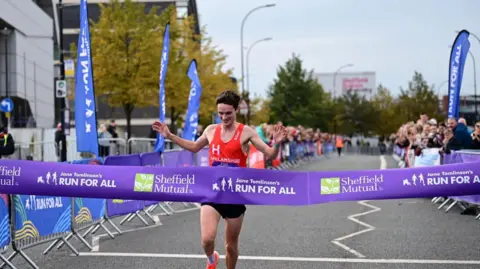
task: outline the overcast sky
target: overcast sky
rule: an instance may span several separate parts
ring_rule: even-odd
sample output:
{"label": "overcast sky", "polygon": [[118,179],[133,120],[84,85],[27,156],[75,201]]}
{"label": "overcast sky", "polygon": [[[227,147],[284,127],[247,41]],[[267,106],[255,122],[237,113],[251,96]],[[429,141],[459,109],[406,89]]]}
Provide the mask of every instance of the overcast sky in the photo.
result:
{"label": "overcast sky", "polygon": [[[456,36],[455,30],[466,29],[480,37],[480,0],[278,0],[197,0],[201,25],[206,27],[215,44],[228,55],[227,67],[233,68],[235,77],[241,78],[240,45],[240,24],[246,13],[254,7],[275,2],[276,7],[261,9],[251,14],[245,25],[244,34],[245,47],[259,39],[272,36],[272,41],[259,43],[250,53],[250,87],[253,92],[265,96],[266,90],[275,77],[277,67],[284,64],[293,53],[299,54],[304,61],[304,67],[319,72],[333,72],[340,66],[351,62],[354,66],[343,71],[375,71],[377,84],[382,84],[398,95],[400,86],[407,87],[415,69],[420,71],[429,83],[439,84],[448,79],[449,48]],[[468,56],[463,81],[462,94],[473,94],[473,62]],[[471,37],[471,50],[477,59],[480,72],[480,43]],[[446,93],[447,87],[443,86],[441,92]]]}

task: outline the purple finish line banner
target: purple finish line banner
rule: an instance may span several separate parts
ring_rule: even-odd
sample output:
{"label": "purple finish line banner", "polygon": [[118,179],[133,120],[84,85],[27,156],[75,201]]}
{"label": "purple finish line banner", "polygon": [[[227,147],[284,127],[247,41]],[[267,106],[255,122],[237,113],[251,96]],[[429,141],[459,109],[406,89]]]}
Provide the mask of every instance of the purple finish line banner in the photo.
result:
{"label": "purple finish line banner", "polygon": [[[305,205],[341,201],[432,197],[441,196],[456,196],[480,194],[480,165],[476,163],[466,163],[438,166],[405,169],[317,172],[296,172],[226,167],[192,167],[176,168],[125,166],[95,166],[62,164],[12,160],[1,160],[0,171],[0,193],[47,195],[75,197],[191,202],[210,202],[234,204],[275,205]],[[58,181],[47,183],[41,179],[46,173],[58,173]]]}

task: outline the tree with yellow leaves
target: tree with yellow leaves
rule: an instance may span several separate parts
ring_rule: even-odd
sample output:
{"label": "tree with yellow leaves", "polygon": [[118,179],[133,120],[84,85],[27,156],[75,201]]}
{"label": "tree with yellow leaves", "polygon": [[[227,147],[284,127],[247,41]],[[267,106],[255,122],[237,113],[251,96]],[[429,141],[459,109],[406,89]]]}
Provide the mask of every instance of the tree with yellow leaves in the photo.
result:
{"label": "tree with yellow leaves", "polygon": [[[198,73],[202,84],[203,92],[201,100],[200,116],[202,120],[209,119],[215,108],[214,104],[215,98],[222,90],[235,88],[229,78],[231,71],[221,71],[225,61],[225,57],[211,45],[210,41],[204,37],[204,33],[196,34],[194,30],[194,20],[190,16],[178,21],[175,6],[170,6],[160,16],[154,6],[149,13],[145,13],[145,5],[131,0],[126,0],[121,3],[117,0],[112,0],[106,5],[100,4],[101,14],[97,22],[91,22],[91,33],[92,61],[96,96],[102,96],[111,107],[123,107],[127,122],[127,133],[129,139],[131,134],[131,115],[135,108],[151,106],[159,107],[159,82],[160,60],[163,43],[164,26],[170,21],[170,45],[169,60],[165,84],[167,113],[170,117],[173,123],[186,113],[190,86],[190,80],[186,74],[189,62],[193,59],[197,59],[198,67]],[[72,45],[71,50],[76,51],[76,46]]]}

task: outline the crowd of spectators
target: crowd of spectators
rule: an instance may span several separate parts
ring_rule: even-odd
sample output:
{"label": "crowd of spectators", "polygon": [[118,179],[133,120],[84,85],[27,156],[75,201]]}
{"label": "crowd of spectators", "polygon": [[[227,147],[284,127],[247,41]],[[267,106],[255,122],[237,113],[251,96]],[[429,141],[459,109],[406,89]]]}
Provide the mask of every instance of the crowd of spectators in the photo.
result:
{"label": "crowd of spectators", "polygon": [[[410,122],[403,125],[398,129],[397,133],[392,135],[389,139],[402,151],[401,162],[401,167],[412,167],[416,156],[420,156],[425,148],[438,148],[440,155],[449,154],[453,151],[460,150],[480,150],[480,121],[476,122],[473,129],[469,129],[464,118],[455,119],[451,117],[444,122],[437,122],[435,118],[429,119],[427,114],[422,114],[416,122]],[[476,205],[470,205],[460,214],[467,215],[477,215],[477,210]],[[447,200],[447,197],[442,198]]]}
{"label": "crowd of spectators", "polygon": [[[281,143],[281,150],[279,158],[281,162],[289,161],[291,162],[306,157],[313,157],[325,154],[327,154],[336,150],[338,155],[341,156],[343,147],[351,145],[351,139],[347,137],[336,136],[332,134],[323,132],[319,129],[308,128],[301,125],[295,126],[285,126],[287,131],[287,137]],[[255,129],[264,142],[270,145],[272,144],[273,130],[275,125],[283,125],[284,124],[280,121],[275,124],[264,123],[257,126],[250,126]],[[272,161],[273,160],[266,160],[266,166],[270,166]]]}
{"label": "crowd of spectators", "polygon": [[[480,150],[480,121],[476,122],[473,130],[468,128],[464,118],[454,119],[456,118],[450,118],[444,122],[438,122],[433,118],[429,119],[428,115],[422,114],[416,122],[409,122],[401,126],[396,133],[390,137],[391,141],[406,152],[409,152],[415,156],[419,156],[424,148],[439,148],[441,154],[448,154],[453,150],[471,149],[476,150]],[[408,155],[406,159],[408,161]]]}

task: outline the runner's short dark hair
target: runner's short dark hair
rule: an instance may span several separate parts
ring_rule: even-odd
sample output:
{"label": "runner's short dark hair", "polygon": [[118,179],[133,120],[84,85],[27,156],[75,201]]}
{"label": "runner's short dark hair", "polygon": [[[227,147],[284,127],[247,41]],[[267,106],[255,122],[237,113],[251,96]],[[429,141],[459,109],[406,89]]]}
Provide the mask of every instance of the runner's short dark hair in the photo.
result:
{"label": "runner's short dark hair", "polygon": [[226,90],[219,95],[216,100],[216,104],[224,104],[233,106],[235,110],[237,110],[240,100],[241,99],[239,95],[233,91],[229,90]]}

